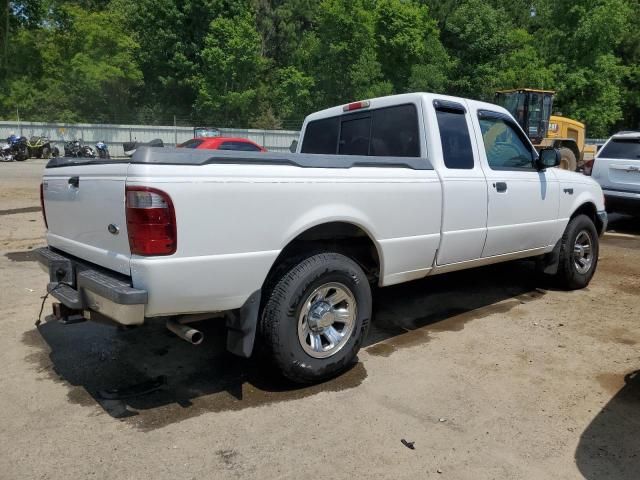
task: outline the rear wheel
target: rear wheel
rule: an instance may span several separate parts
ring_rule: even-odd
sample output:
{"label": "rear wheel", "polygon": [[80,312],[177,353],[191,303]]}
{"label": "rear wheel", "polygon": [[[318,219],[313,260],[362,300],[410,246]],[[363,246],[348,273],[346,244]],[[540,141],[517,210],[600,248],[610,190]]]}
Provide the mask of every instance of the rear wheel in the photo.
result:
{"label": "rear wheel", "polygon": [[368,329],[371,312],[371,292],[367,277],[358,264],[346,256],[336,253],[321,253],[302,260],[283,274],[276,282],[263,309],[260,333],[265,348],[282,374],[291,380],[301,383],[309,383],[321,381],[340,373],[353,363]]}
{"label": "rear wheel", "polygon": [[593,221],[587,215],[579,215],[570,220],[562,239],[558,271],[555,277],[560,287],[570,290],[583,288],[588,285],[595,272],[597,266],[599,250],[599,238]]}
{"label": "rear wheel", "polygon": [[566,170],[573,171],[577,171],[577,160],[575,155],[573,151],[566,147],[562,147],[559,149],[560,155],[560,162],[559,167]]}
{"label": "rear wheel", "polygon": [[17,152],[14,158],[17,161],[25,161],[29,156],[28,147],[27,149],[26,145],[18,148]]}

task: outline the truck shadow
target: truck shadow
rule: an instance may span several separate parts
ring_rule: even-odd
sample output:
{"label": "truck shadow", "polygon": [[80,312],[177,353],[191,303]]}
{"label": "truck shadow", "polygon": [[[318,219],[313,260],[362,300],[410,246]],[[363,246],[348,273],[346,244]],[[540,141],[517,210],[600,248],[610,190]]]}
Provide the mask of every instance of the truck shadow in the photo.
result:
{"label": "truck shadow", "polygon": [[621,376],[621,378],[613,376],[606,381],[617,383],[623,381],[623,386],[597,415],[582,434],[575,455],[576,464],[586,480],[602,480],[606,479],[627,480],[634,480],[638,478],[640,470],[640,422],[638,414],[640,407],[640,370]]}
{"label": "truck shadow", "polygon": [[[224,321],[212,320],[198,325],[205,335],[205,343],[196,347],[180,340],[160,325],[151,325],[121,332],[114,327],[90,322],[66,326],[54,321],[47,322],[24,334],[23,342],[32,347],[27,360],[34,364],[37,372],[69,387],[68,400],[85,406],[99,406],[112,417],[127,420],[142,430],[150,430],[208,412],[236,410],[307,397],[323,391],[337,391],[358,387],[367,376],[361,361],[339,377],[319,385],[301,386],[283,380],[259,359],[244,360],[226,353]],[[430,340],[429,332],[464,329],[464,324],[539,298],[544,292],[536,289],[533,266],[526,262],[516,262],[449,274],[375,291],[374,321],[364,347],[370,355],[389,355],[399,348]]]}
{"label": "truck shadow", "polygon": [[545,294],[535,272],[533,262],[522,261],[507,263],[435,276],[418,281],[380,289],[374,294],[374,320],[365,346],[377,344],[367,349],[370,354],[386,356],[401,347],[410,346],[427,341],[431,332],[462,330],[467,322],[480,319],[496,313],[507,313],[517,306],[537,299]]}

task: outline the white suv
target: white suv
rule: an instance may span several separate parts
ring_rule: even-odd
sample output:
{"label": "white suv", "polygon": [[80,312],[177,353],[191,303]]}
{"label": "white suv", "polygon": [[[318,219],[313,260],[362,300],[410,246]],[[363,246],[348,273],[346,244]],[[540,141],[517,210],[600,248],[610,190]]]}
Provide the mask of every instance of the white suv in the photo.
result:
{"label": "white suv", "polygon": [[627,213],[636,215],[640,215],[640,132],[621,132],[612,136],[604,145],[597,154],[592,171],[592,176],[602,187],[606,200],[607,210]]}

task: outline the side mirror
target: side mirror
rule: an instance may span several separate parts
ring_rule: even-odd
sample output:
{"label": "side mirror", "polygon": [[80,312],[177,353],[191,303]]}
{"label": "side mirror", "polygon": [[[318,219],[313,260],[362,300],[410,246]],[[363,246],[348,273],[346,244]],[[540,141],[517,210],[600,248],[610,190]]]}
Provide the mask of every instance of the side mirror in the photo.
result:
{"label": "side mirror", "polygon": [[289,148],[289,150],[291,153],[295,153],[297,149],[298,144],[298,140],[293,140]]}
{"label": "side mirror", "polygon": [[561,158],[560,151],[554,148],[544,148],[539,151],[538,157],[535,162],[536,163],[536,167],[540,172],[548,168],[559,166]]}

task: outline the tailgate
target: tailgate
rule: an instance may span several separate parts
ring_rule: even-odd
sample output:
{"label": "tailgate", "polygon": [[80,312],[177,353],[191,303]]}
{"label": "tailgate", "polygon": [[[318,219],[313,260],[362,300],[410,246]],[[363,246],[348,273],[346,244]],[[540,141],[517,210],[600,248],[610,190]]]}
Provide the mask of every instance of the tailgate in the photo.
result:
{"label": "tailgate", "polygon": [[635,186],[640,194],[640,160],[635,161],[631,160],[625,161],[609,161],[608,180],[609,186],[624,188],[625,187]]}
{"label": "tailgate", "polygon": [[128,167],[128,163],[89,164],[46,168],[43,177],[43,193],[45,210],[48,227],[47,238],[49,246],[56,248],[84,260],[130,276],[130,252],[126,225],[125,202],[125,185]]}

